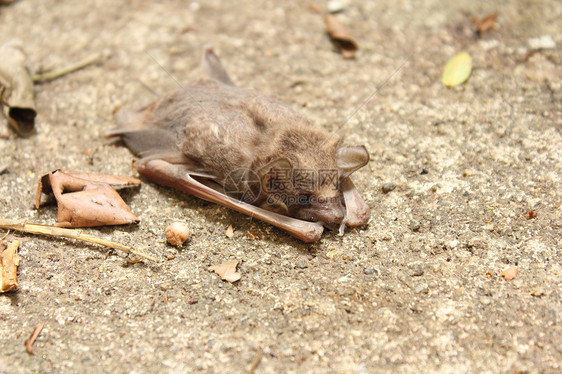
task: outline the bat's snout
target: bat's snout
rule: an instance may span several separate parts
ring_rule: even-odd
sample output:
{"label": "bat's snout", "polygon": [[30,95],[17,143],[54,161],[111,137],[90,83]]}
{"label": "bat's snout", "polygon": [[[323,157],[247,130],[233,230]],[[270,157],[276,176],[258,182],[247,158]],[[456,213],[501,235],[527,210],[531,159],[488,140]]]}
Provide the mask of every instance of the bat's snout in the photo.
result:
{"label": "bat's snout", "polygon": [[345,215],[345,210],[339,198],[331,198],[324,201],[316,202],[308,206],[300,208],[296,215],[296,218],[304,220],[323,223],[327,226],[336,226],[341,224]]}

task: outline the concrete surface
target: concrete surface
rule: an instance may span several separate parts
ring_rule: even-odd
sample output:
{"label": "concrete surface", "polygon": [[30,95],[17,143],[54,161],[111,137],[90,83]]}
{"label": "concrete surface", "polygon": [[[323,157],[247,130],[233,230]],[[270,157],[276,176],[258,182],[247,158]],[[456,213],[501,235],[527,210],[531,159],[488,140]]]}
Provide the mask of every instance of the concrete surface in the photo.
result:
{"label": "concrete surface", "polygon": [[[101,63],[36,87],[37,134],[20,139],[1,121],[0,130],[11,137],[0,140],[0,165],[8,164],[8,171],[0,176],[0,216],[52,224],[56,221],[55,205],[36,212],[32,203],[38,178],[54,167],[136,176],[129,150],[102,139],[102,133],[114,126],[112,111],[117,107],[145,104],[177,85],[145,51],[181,81],[193,78],[203,43],[212,43],[236,83],[277,95],[325,129],[343,131],[349,144],[365,144],[371,153],[370,165],[356,173],[355,181],[373,211],[369,226],[349,231],[343,238],[328,232],[318,244],[305,245],[276,229],[232,211],[144,181],[140,190],[126,192],[124,198],[142,221],[138,226],[92,229],[84,231],[130,245],[165,260],[161,264],[127,263],[129,258],[94,245],[13,233],[22,240],[18,291],[0,296],[0,373],[93,372],[122,373],[247,372],[260,349],[264,351],[256,373],[338,372],[553,373],[562,370],[561,304],[562,92],[561,83],[562,3],[556,0],[453,3],[445,0],[374,2],[353,1],[336,17],[349,28],[362,47],[355,60],[343,60],[325,36],[322,18],[301,1],[86,1],[22,0],[0,8],[0,44],[16,36],[24,41],[33,70],[60,67],[99,51],[104,55]],[[449,57],[464,50],[473,56],[474,70],[466,85],[447,90],[440,83],[441,70]],[[193,233],[187,245],[179,251],[164,244],[163,229],[174,220],[187,220]],[[236,285],[224,282],[207,268],[230,259],[240,259],[242,278]],[[499,27],[477,39],[470,33],[470,16],[483,17],[497,10]],[[528,38],[550,34],[559,47],[526,57]],[[32,356],[26,353],[23,343],[39,322],[46,322]],[[507,283],[499,274],[512,264],[519,269],[517,278]],[[345,121],[387,78],[389,82],[349,120]],[[231,223],[237,231],[231,240],[223,234]],[[382,193],[384,183],[396,184],[394,191]],[[538,214],[533,220],[524,217],[530,209]]]}

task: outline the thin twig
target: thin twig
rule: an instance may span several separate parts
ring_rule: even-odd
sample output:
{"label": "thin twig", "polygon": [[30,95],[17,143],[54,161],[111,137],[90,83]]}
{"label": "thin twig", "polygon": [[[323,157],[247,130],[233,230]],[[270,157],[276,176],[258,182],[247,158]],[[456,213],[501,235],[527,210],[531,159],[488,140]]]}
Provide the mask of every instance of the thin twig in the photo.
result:
{"label": "thin twig", "polygon": [[254,374],[255,370],[259,364],[263,356],[263,349],[260,347],[253,360],[249,370],[248,373],[249,374]]}
{"label": "thin twig", "polygon": [[45,323],[43,322],[38,325],[35,328],[28,339],[24,342],[26,350],[28,353],[34,355],[33,345],[43,328]]}
{"label": "thin twig", "polygon": [[97,62],[101,57],[101,53],[96,53],[87,57],[82,60],[62,68],[53,70],[43,73],[33,75],[33,83],[40,83],[56,79],[60,77],[78,70],[83,68],[89,65]]}
{"label": "thin twig", "polygon": [[120,250],[126,253],[135,255],[142,258],[159,263],[159,260],[147,254],[137,251],[132,247],[113,242],[91,235],[85,234],[80,230],[70,229],[53,226],[29,223],[23,223],[13,220],[0,218],[0,228],[16,230],[17,231],[41,235],[57,237],[63,237],[92,243],[115,249]]}

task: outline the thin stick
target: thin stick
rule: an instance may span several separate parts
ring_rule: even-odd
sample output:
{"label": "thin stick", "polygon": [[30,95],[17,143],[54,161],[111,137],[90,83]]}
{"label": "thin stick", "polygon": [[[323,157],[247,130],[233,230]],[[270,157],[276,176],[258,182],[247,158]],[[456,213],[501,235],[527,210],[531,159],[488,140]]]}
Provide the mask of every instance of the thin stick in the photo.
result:
{"label": "thin stick", "polygon": [[101,57],[101,53],[96,53],[87,57],[82,60],[62,68],[53,70],[43,73],[33,75],[33,83],[40,83],[56,79],[60,77],[78,70],[83,68],[98,61]]}
{"label": "thin stick", "polygon": [[16,230],[17,231],[35,234],[48,236],[69,238],[92,243],[115,249],[120,250],[126,253],[135,255],[142,258],[159,263],[159,260],[147,254],[137,251],[132,247],[113,242],[91,235],[85,234],[80,230],[69,229],[46,225],[27,223],[21,223],[15,220],[6,219],[0,218],[0,228]]}
{"label": "thin stick", "polygon": [[38,325],[35,328],[28,339],[26,340],[25,341],[25,345],[26,351],[30,354],[34,355],[33,345],[43,328],[45,323],[43,322]]}
{"label": "thin stick", "polygon": [[259,364],[263,356],[263,349],[260,347],[253,360],[250,368],[248,372],[248,374],[254,374],[255,370]]}

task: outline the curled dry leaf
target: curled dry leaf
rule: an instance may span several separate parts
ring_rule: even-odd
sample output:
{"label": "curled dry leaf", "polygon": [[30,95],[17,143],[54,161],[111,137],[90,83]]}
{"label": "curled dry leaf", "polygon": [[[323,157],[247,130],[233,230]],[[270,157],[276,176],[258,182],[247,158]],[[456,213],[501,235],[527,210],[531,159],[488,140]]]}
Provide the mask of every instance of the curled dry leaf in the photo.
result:
{"label": "curled dry leaf", "polygon": [[447,87],[453,87],[461,84],[465,82],[469,77],[471,73],[472,67],[472,59],[470,55],[465,52],[461,52],[452,57],[447,63],[444,69],[442,77],[442,84]]}
{"label": "curled dry leaf", "polygon": [[17,279],[17,270],[19,263],[18,249],[19,245],[19,240],[15,240],[10,243],[0,242],[0,293],[8,292],[18,286]]}
{"label": "curled dry leaf", "polygon": [[36,194],[35,204],[37,209],[42,205],[41,199],[43,194],[53,193],[57,201],[58,207],[58,221],[56,226],[63,227],[84,227],[138,223],[139,219],[133,214],[114,188],[132,187],[140,185],[140,180],[133,178],[83,172],[62,170],[58,169],[41,177]]}
{"label": "curled dry leaf", "polygon": [[31,133],[34,127],[34,121],[36,114],[34,99],[34,94],[33,81],[25,64],[26,56],[21,40],[14,39],[0,46],[0,106],[2,106],[9,123],[20,135],[27,135]]}
{"label": "curled dry leaf", "polygon": [[353,58],[358,50],[358,45],[354,38],[350,34],[348,30],[338,21],[335,16],[328,14],[325,17],[326,31],[334,44],[338,49],[344,58]]}
{"label": "curled dry leaf", "polygon": [[234,260],[225,262],[218,265],[210,266],[209,270],[213,271],[219,275],[222,279],[227,281],[233,283],[241,279],[241,273],[236,272],[236,268],[239,262],[238,260]]}
{"label": "curled dry leaf", "polygon": [[185,223],[181,222],[174,222],[168,226],[165,230],[166,239],[168,243],[174,246],[180,246],[184,244],[187,240],[189,235],[189,228]]}
{"label": "curled dry leaf", "polygon": [[515,266],[512,266],[508,268],[501,273],[500,276],[504,277],[505,280],[509,282],[510,281],[514,279],[516,277],[518,270]]}
{"label": "curled dry leaf", "polygon": [[234,236],[234,229],[232,225],[229,225],[226,230],[225,232],[225,236],[229,238],[233,238]]}
{"label": "curled dry leaf", "polygon": [[484,33],[489,30],[498,28],[496,21],[499,13],[495,12],[490,14],[479,20],[475,17],[472,17],[471,20],[474,25],[477,35],[480,36]]}

